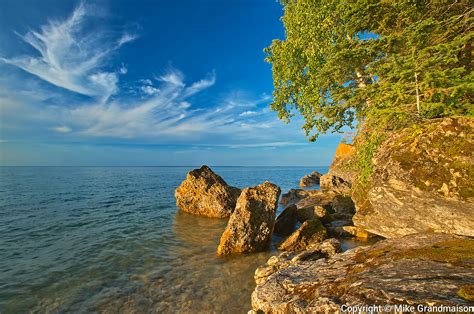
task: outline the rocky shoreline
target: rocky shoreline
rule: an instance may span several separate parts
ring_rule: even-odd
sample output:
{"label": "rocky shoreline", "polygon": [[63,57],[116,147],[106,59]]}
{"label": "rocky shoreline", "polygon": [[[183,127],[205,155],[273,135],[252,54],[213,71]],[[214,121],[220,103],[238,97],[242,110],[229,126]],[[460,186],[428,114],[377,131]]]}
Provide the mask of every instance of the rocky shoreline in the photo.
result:
{"label": "rocky shoreline", "polygon": [[[229,217],[227,226],[216,249],[218,255],[249,253],[268,250],[274,233],[282,239],[276,247],[283,252],[271,258],[255,272],[256,287],[252,295],[252,311],[270,313],[341,312],[341,306],[379,305],[442,306],[473,306],[474,298],[474,206],[471,181],[465,178],[472,172],[472,137],[466,136],[473,127],[471,121],[447,119],[429,127],[428,139],[409,137],[402,132],[387,141],[374,159],[375,169],[369,190],[361,193],[360,183],[353,179],[357,176],[344,165],[353,158],[354,150],[349,144],[341,143],[329,172],[323,175],[315,172],[302,178],[301,185],[306,186],[319,183],[321,189],[292,189],[280,197],[280,187],[268,182],[242,190],[229,186],[207,166],[191,171],[176,192],[177,205],[184,211],[194,214],[217,218]],[[432,165],[441,158],[431,151],[438,141],[446,141],[446,136],[465,139],[465,148],[457,151],[436,168]],[[374,244],[341,252],[341,241],[345,238],[374,239]],[[399,161],[400,151],[417,155],[416,170]],[[428,191],[419,186],[420,171],[432,172]],[[437,171],[443,172],[443,177],[448,183],[435,182]],[[285,208],[276,218],[278,202]],[[439,185],[440,189],[431,189],[433,185]],[[401,137],[405,145],[399,145]]]}

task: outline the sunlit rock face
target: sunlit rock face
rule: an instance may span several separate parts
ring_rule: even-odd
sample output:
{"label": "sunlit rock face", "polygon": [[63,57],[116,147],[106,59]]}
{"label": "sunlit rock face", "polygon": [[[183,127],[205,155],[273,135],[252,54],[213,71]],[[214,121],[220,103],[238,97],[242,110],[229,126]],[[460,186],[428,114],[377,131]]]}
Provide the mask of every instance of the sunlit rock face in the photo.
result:
{"label": "sunlit rock face", "polygon": [[300,187],[310,187],[316,185],[318,185],[320,182],[320,177],[323,175],[316,171],[313,171],[312,173],[301,178],[299,183]]}
{"label": "sunlit rock face", "polygon": [[285,251],[299,251],[304,249],[311,244],[321,242],[327,237],[327,230],[318,219],[305,220],[300,227],[292,233],[289,237],[279,244],[278,249]]}
{"label": "sunlit rock face", "polygon": [[231,215],[235,207],[238,196],[239,197],[241,190],[237,188],[228,185],[220,176],[216,174],[207,166],[202,166],[201,168],[193,170],[188,173],[186,178],[179,187],[175,191],[176,204],[182,210],[189,213],[201,216],[220,218],[225,218]]}
{"label": "sunlit rock face", "polygon": [[353,220],[354,224],[370,232],[387,238],[420,232],[442,232],[463,235],[474,236],[474,192],[473,188],[474,162],[473,152],[474,148],[474,120],[465,118],[447,118],[435,120],[393,133],[382,143],[373,159],[374,170],[371,177],[369,186],[354,186],[353,197],[357,209]]}
{"label": "sunlit rock face", "polygon": [[334,159],[328,172],[320,177],[320,188],[323,190],[331,191],[342,194],[350,195],[352,187],[352,183],[354,180],[357,173],[346,166],[349,162],[350,163],[355,153],[355,148],[353,145],[342,142],[338,145],[334,158]]}
{"label": "sunlit rock face", "polygon": [[275,222],[276,211],[281,190],[278,186],[267,181],[257,186],[244,189],[240,195],[237,201],[236,207],[221,238],[217,251],[218,255],[226,255],[235,253],[254,252],[263,251],[269,248]]}
{"label": "sunlit rock face", "polygon": [[252,295],[252,305],[254,312],[275,313],[339,313],[342,306],[354,306],[364,304],[413,304],[427,306],[452,305],[471,305],[472,292],[470,292],[474,278],[472,263],[474,256],[474,240],[466,237],[437,233],[407,235],[406,237],[383,240],[371,246],[355,248],[339,254],[334,254],[339,251],[337,241],[330,239],[312,246],[301,252],[286,252],[270,258],[267,263],[258,268],[255,273],[256,287]]}

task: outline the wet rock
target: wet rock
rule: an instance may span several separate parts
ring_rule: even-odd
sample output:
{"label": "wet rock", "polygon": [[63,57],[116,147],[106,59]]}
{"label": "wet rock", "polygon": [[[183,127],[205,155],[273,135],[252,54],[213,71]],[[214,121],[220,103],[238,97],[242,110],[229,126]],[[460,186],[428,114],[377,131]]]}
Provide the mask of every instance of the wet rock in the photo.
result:
{"label": "wet rock", "polygon": [[305,249],[309,245],[315,243],[321,242],[327,237],[327,233],[326,229],[319,220],[316,219],[312,220],[307,220],[295,231],[285,240],[279,244],[278,249],[285,251],[299,251]]}
{"label": "wet rock", "polygon": [[274,226],[276,210],[278,205],[278,200],[281,192],[279,187],[267,181],[264,183],[255,187],[247,188],[243,190],[237,201],[236,207],[228,222],[227,226],[222,235],[217,251],[218,255],[225,255],[235,253],[254,252],[266,250],[269,246]]}
{"label": "wet rock", "polygon": [[285,236],[289,235],[290,234],[294,231],[297,221],[298,221],[297,216],[297,212],[298,208],[294,205],[290,205],[282,211],[282,213],[277,217],[274,228],[274,233],[278,235]]}
{"label": "wet rock", "polygon": [[408,304],[430,306],[449,305],[472,305],[471,301],[463,297],[462,288],[471,286],[474,281],[474,267],[472,263],[474,256],[474,240],[453,235],[433,233],[429,234],[415,234],[399,238],[384,240],[367,247],[359,247],[324,259],[294,261],[294,256],[288,255],[271,266],[275,271],[260,272],[255,290],[252,294],[252,310],[267,313],[329,313],[339,312],[341,305],[351,306],[365,304]]}
{"label": "wet rock", "polygon": [[474,189],[472,177],[474,160],[474,138],[465,134],[474,134],[474,120],[465,118],[447,118],[434,120],[390,134],[378,149],[373,159],[373,170],[368,187],[358,183],[354,188],[353,196],[357,209],[353,220],[355,225],[361,227],[369,232],[388,238],[414,233],[432,231],[474,236]]}
{"label": "wet rock", "polygon": [[312,186],[317,185],[320,183],[320,177],[323,175],[316,171],[313,171],[312,173],[301,178],[300,183],[300,187],[308,187]]}
{"label": "wet rock", "polygon": [[182,210],[189,213],[202,216],[221,218],[229,217],[232,213],[235,207],[238,196],[239,197],[241,190],[237,188],[228,185],[220,176],[216,174],[207,166],[202,166],[201,168],[192,170],[188,173],[186,178],[175,191],[176,205]]}

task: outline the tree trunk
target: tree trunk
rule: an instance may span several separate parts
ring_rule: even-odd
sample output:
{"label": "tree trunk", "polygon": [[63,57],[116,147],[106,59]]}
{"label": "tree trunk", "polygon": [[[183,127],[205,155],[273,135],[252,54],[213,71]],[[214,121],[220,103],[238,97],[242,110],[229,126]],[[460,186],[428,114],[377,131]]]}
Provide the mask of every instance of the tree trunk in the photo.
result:
{"label": "tree trunk", "polygon": [[415,77],[416,96],[416,98],[417,112],[419,116],[421,112],[420,103],[420,99],[418,83],[418,76],[416,70],[414,75]]}

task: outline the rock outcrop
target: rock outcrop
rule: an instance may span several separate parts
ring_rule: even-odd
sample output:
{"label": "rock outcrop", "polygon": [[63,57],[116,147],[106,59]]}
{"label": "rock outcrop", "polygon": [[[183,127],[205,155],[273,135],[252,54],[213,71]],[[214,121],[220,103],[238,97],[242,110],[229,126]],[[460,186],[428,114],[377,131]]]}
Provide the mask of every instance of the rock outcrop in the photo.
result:
{"label": "rock outcrop", "polygon": [[315,219],[307,220],[295,231],[285,240],[279,244],[278,249],[284,251],[299,251],[304,249],[311,244],[321,242],[327,237],[327,233],[326,229],[319,220]]}
{"label": "rock outcrop", "polygon": [[320,177],[320,188],[323,190],[333,191],[340,194],[350,195],[352,187],[352,183],[357,173],[348,169],[351,169],[345,165],[349,164],[355,153],[355,149],[353,145],[341,142],[336,150],[335,156],[332,164],[329,169],[328,173],[327,173]]}
{"label": "rock outcrop", "polygon": [[287,193],[283,194],[281,200],[281,204],[286,206],[294,204],[299,208],[312,205],[330,205],[336,195],[337,194],[331,191],[311,190],[294,189],[290,189]]}
{"label": "rock outcrop", "polygon": [[331,238],[319,243],[310,244],[303,252],[284,252],[279,255],[271,257],[267,262],[267,263],[258,267],[255,272],[254,278],[258,286],[259,285],[267,280],[267,278],[279,270],[286,268],[292,265],[298,265],[299,262],[317,260],[321,258],[326,258],[334,255],[337,253],[341,252],[341,245],[339,241],[333,238]]}
{"label": "rock outcrop", "polygon": [[323,175],[316,171],[313,171],[312,173],[301,178],[299,183],[300,187],[308,187],[312,186],[317,185],[320,183],[320,177]]}
{"label": "rock outcrop", "polygon": [[283,195],[281,203],[286,204],[290,204],[288,208],[291,206],[291,216],[290,211],[285,210],[279,218],[277,222],[278,226],[278,230],[285,230],[284,235],[288,234],[289,230],[294,229],[295,224],[294,220],[295,216],[298,222],[303,223],[309,220],[317,220],[321,221],[326,229],[329,236],[343,238],[356,237],[365,238],[374,236],[361,228],[355,229],[353,225],[352,220],[355,210],[354,203],[350,197],[342,194],[338,194],[333,191],[307,190],[291,189],[289,192]]}
{"label": "rock outcrop", "polygon": [[179,208],[184,211],[192,214],[209,217],[223,218],[228,217],[232,214],[241,191],[240,189],[230,186],[218,175],[213,172],[208,166],[202,166],[201,168],[193,170],[188,173],[186,178],[176,190],[175,193],[176,203]]}
{"label": "rock outcrop", "polygon": [[236,253],[252,252],[263,251],[269,247],[275,222],[275,216],[279,197],[281,192],[279,187],[269,182],[266,182],[258,186],[244,189],[240,195],[237,201],[236,207],[229,220],[226,228],[221,238],[217,251],[218,255],[226,255]]}
{"label": "rock outcrop", "polygon": [[368,186],[355,186],[353,196],[357,210],[353,220],[356,226],[387,238],[422,232],[443,232],[463,235],[474,236],[474,189],[473,185],[474,169],[474,120],[466,118],[445,118],[428,122],[390,134],[378,149],[373,159],[373,172]]}
{"label": "rock outcrop", "polygon": [[297,255],[308,258],[295,259],[294,255],[286,253],[270,259],[267,264],[258,268],[255,274],[257,285],[252,295],[252,306],[254,310],[266,313],[340,313],[341,306],[398,304],[430,306],[440,306],[471,305],[469,290],[474,283],[474,240],[468,238],[445,234],[430,233],[426,234],[415,234],[399,238],[381,241],[370,247],[359,247],[340,254],[322,256],[316,253],[312,255],[304,251]]}

